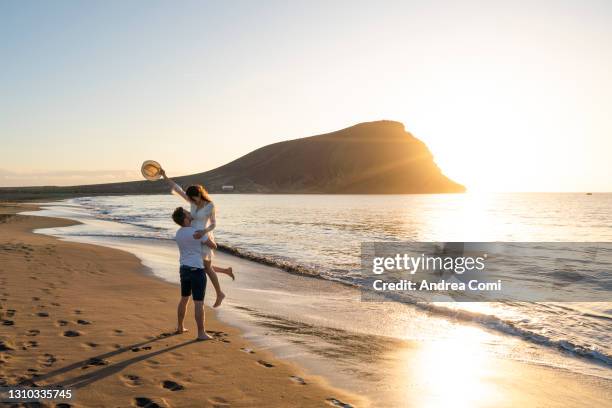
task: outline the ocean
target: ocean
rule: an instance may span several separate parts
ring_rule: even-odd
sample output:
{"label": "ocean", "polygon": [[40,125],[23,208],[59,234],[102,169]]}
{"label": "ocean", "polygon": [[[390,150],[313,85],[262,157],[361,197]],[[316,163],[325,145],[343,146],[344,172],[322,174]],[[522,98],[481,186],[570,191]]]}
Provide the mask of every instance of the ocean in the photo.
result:
{"label": "ocean", "polygon": [[[217,210],[216,238],[222,250],[256,262],[277,266],[288,275],[306,275],[341,286],[354,285],[360,274],[360,246],[362,242],[388,242],[405,241],[428,242],[480,242],[501,241],[524,242],[612,242],[612,194],[519,193],[469,194],[450,195],[254,195],[226,194],[213,196]],[[612,298],[610,302],[554,303],[512,302],[420,304],[402,306],[405,314],[412,308],[421,313],[419,319],[440,319],[493,333],[513,344],[511,358],[558,366],[591,375],[612,378]],[[148,196],[119,196],[75,198],[53,205],[56,212],[61,208],[65,217],[87,221],[84,226],[61,229],[53,233],[68,239],[83,237],[147,242],[172,240],[176,227],[169,216],[174,208],[186,204],[178,197],[169,194]],[[419,331],[375,328],[378,332],[405,340],[423,340],[422,324]],[[372,310],[373,305],[363,305],[365,314]],[[585,300],[591,287],[584,283]],[[274,310],[266,310],[268,317],[274,318]]]}

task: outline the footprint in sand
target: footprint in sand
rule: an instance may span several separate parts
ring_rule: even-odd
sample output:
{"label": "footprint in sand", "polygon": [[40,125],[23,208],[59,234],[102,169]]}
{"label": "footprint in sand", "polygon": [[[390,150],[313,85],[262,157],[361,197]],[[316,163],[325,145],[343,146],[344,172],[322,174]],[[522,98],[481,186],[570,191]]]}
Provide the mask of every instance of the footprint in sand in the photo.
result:
{"label": "footprint in sand", "polygon": [[16,311],[15,309],[7,309],[6,316],[9,317],[13,317],[15,315]]}
{"label": "footprint in sand", "polygon": [[86,320],[80,319],[78,321],[77,319],[77,324],[82,325],[89,325],[92,323]]}
{"label": "footprint in sand", "polygon": [[38,342],[36,341],[29,341],[25,343],[24,342],[21,348],[23,350],[28,350],[31,348],[37,348],[38,346]]}
{"label": "footprint in sand", "polygon": [[298,376],[290,376],[290,379],[295,382],[299,384],[300,385],[307,385],[306,381],[302,378]]}
{"label": "footprint in sand", "polygon": [[230,403],[225,399],[221,397],[213,397],[208,400],[209,403],[213,404],[213,407],[225,407],[230,406]]}
{"label": "footprint in sand", "polygon": [[40,335],[40,330],[36,329],[30,329],[26,334],[26,336],[33,337],[38,335],[39,333]]}
{"label": "footprint in sand", "polygon": [[225,337],[229,336],[228,335],[227,333],[220,331],[208,331],[208,332],[215,340],[220,341],[226,343],[231,343],[231,341],[226,339]]}
{"label": "footprint in sand", "polygon": [[55,405],[55,408],[72,408],[72,405],[67,403],[59,403]]}
{"label": "footprint in sand", "polygon": [[86,342],[88,343],[83,343],[87,346],[93,348],[95,348],[99,346],[97,343],[91,342]]}
{"label": "footprint in sand", "polygon": [[69,322],[65,320],[58,320],[57,322],[56,320],[56,325],[59,326],[65,326],[69,324]]}
{"label": "footprint in sand", "polygon": [[10,320],[3,320],[2,323],[2,325],[7,326],[12,326],[14,325],[14,321]]}
{"label": "footprint in sand", "polygon": [[135,397],[134,402],[137,407],[150,408],[161,408],[163,407],[150,399],[145,397]]}
{"label": "footprint in sand", "polygon": [[257,363],[262,366],[268,368],[276,367],[274,365],[270,363],[263,360],[258,360]]}
{"label": "footprint in sand", "polygon": [[41,299],[38,297],[32,297],[32,301],[38,301]]}
{"label": "footprint in sand", "polygon": [[111,363],[107,360],[100,358],[95,357],[89,359],[84,366],[80,367],[83,369],[87,369],[93,366],[105,366]]}
{"label": "footprint in sand", "polygon": [[162,387],[171,391],[179,391],[184,389],[186,388],[182,385],[176,382],[170,380],[166,380],[162,382]]}
{"label": "footprint in sand", "polygon": [[140,377],[136,375],[128,374],[122,376],[123,382],[128,386],[133,387],[142,385],[142,381]]}
{"label": "footprint in sand", "polygon": [[246,353],[251,354],[255,354],[255,351],[251,350],[253,349],[247,348],[240,348],[240,350]]}
{"label": "footprint in sand", "polygon": [[353,408],[353,406],[347,403],[345,403],[333,397],[331,397],[326,399],[326,402],[331,405],[336,407],[345,408]]}
{"label": "footprint in sand", "polygon": [[38,312],[36,315],[39,317],[49,317],[49,314],[46,312]]}
{"label": "footprint in sand", "polygon": [[52,302],[51,305],[58,307],[62,305],[56,302]]}
{"label": "footprint in sand", "polygon": [[43,360],[41,364],[45,367],[51,367],[57,360],[54,356],[54,355],[47,353],[45,353],[44,356],[39,359],[39,360]]}
{"label": "footprint in sand", "polygon": [[75,315],[76,314],[80,314],[78,315],[82,314],[82,311],[77,309],[78,310],[74,310]]}
{"label": "footprint in sand", "polygon": [[141,347],[135,347],[131,348],[131,351],[134,352],[138,352],[144,350],[150,350],[153,348],[150,346],[145,346]]}
{"label": "footprint in sand", "polygon": [[114,333],[119,335],[122,334],[123,334],[123,330],[118,329],[114,329]]}
{"label": "footprint in sand", "polygon": [[34,382],[32,378],[22,377],[18,380],[17,385],[17,386],[24,387],[39,387],[39,385]]}
{"label": "footprint in sand", "polygon": [[11,344],[3,340],[0,340],[0,352],[9,351],[10,351],[14,350],[14,346]]}
{"label": "footprint in sand", "polygon": [[81,333],[77,331],[73,330],[68,330],[63,333],[63,336],[68,337],[76,337],[81,336]]}

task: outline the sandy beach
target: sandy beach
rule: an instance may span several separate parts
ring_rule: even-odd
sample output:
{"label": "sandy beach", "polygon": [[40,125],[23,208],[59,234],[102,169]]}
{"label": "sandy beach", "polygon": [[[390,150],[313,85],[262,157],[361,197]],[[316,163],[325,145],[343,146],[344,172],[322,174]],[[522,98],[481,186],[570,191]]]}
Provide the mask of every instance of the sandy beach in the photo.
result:
{"label": "sandy beach", "polygon": [[194,342],[193,310],[189,308],[186,323],[191,332],[183,335],[171,335],[175,320],[175,308],[178,297],[178,287],[151,276],[136,257],[124,252],[92,245],[67,242],[31,232],[35,228],[71,225],[71,220],[14,215],[33,206],[4,204],[0,209],[0,310],[2,322],[0,340],[0,380],[5,385],[63,386],[74,390],[76,397],[69,406],[104,407],[112,406],[183,407],[264,406],[268,407],[340,405],[345,402],[357,406],[368,405],[365,400],[329,386],[320,378],[305,375],[299,368],[252,346],[242,339],[238,330],[219,322],[209,308],[206,312],[206,326],[214,341]]}

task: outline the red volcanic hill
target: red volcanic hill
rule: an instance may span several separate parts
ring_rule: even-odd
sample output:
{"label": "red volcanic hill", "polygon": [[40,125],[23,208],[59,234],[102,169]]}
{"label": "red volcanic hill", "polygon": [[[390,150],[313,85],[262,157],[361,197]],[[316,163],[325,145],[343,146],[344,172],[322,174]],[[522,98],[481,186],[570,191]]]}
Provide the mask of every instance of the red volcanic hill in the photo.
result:
{"label": "red volcanic hill", "polygon": [[[391,121],[378,121],[363,123],[330,133],[271,144],[258,149],[225,165],[206,172],[174,178],[178,183],[184,185],[202,183],[213,193],[222,191],[222,185],[234,186],[234,192],[251,193],[403,194],[414,193],[457,193],[465,191],[465,187],[446,177],[437,166],[430,151],[424,143],[405,130],[403,123]],[[131,182],[65,187],[0,188],[0,198],[34,198],[38,195],[150,194],[167,192],[169,187],[163,182],[136,181]]]}

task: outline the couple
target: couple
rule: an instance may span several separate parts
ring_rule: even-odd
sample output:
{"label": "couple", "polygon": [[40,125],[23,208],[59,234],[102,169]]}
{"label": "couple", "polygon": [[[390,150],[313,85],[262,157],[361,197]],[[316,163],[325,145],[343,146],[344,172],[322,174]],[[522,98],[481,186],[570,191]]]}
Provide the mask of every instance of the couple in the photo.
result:
{"label": "couple", "polygon": [[213,203],[204,187],[200,185],[193,185],[184,190],[165,174],[163,168],[160,173],[164,179],[171,187],[173,191],[190,204],[190,212],[178,206],[171,217],[180,227],[176,234],[176,242],[179,248],[180,256],[180,267],[181,299],[178,306],[178,316],[177,335],[187,331],[183,325],[186,309],[190,295],[194,301],[195,316],[198,329],[198,340],[205,340],[210,339],[204,328],[204,317],[203,302],[206,285],[206,274],[211,281],[216,291],[216,300],[213,307],[220,306],[225,296],[221,290],[216,273],[224,273],[234,279],[232,268],[223,268],[212,265],[213,249],[217,248],[212,232],[216,225],[215,208]]}

